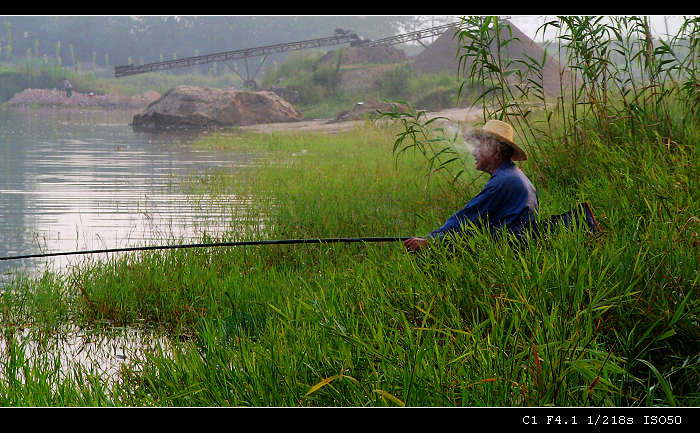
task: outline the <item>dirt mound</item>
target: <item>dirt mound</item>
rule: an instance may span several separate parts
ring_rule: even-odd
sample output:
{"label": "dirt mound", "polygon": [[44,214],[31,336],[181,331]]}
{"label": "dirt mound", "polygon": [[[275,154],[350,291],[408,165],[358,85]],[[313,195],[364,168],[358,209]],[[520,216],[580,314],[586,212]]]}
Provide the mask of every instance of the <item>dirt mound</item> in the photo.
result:
{"label": "dirt mound", "polygon": [[377,64],[354,68],[348,68],[341,71],[341,76],[340,89],[345,92],[350,93],[358,91],[366,90],[370,88],[376,87],[377,81],[381,76],[393,70],[397,66],[393,64]]}
{"label": "dirt mound", "polygon": [[294,106],[273,92],[267,91],[240,91],[233,88],[220,89],[192,86],[177,86],[167,92],[159,99],[151,104],[142,112],[134,116],[132,125],[135,129],[152,130],[229,127],[266,123],[297,121],[303,118]]}
{"label": "dirt mound", "polygon": [[136,109],[145,107],[160,97],[158,93],[153,91],[149,91],[143,94],[133,96],[113,95],[101,95],[87,94],[73,91],[71,97],[66,96],[66,92],[56,89],[26,89],[14,95],[6,104],[11,107],[43,106],[54,107],[91,107],[121,109]]}
{"label": "dirt mound", "polygon": [[[447,71],[458,74],[459,56],[465,53],[461,50],[458,37],[453,30],[448,30],[432,44],[413,59],[414,68],[417,72],[428,73],[438,73],[442,71]],[[503,58],[522,59],[530,63],[528,56],[539,61],[544,57],[544,49],[526,35],[512,23],[508,22],[512,31],[512,38],[516,38],[500,49]],[[560,82],[566,87],[571,83],[570,71],[560,65],[558,61],[548,54],[542,72],[542,83],[546,93],[551,95],[560,93]],[[467,62],[462,67],[462,73],[470,71],[473,63],[473,58],[467,58]],[[511,66],[516,67],[524,73],[527,67],[517,63]],[[513,84],[517,79],[516,74],[512,74],[509,78]],[[503,37],[508,39],[507,29],[503,28]],[[497,47],[493,46],[492,51]]]}
{"label": "dirt mound", "polygon": [[[342,55],[341,64],[375,64],[398,63],[404,62],[408,60],[407,56],[402,50],[389,46],[378,46],[374,47],[346,47],[342,48]],[[318,61],[321,64],[336,64],[339,54],[338,50],[334,50],[327,53]]]}

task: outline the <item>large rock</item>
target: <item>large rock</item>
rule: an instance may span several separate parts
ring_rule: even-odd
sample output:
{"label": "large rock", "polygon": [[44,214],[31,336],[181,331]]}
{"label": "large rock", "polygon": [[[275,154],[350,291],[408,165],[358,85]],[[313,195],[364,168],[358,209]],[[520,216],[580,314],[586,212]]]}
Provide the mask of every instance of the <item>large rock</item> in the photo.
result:
{"label": "large rock", "polygon": [[159,99],[150,104],[144,111],[134,116],[132,126],[136,129],[159,130],[186,128],[210,128],[252,125],[262,123],[272,123],[303,120],[303,116],[295,107],[275,93],[267,91],[242,91],[231,88],[219,89],[190,86],[177,86],[167,92]]}

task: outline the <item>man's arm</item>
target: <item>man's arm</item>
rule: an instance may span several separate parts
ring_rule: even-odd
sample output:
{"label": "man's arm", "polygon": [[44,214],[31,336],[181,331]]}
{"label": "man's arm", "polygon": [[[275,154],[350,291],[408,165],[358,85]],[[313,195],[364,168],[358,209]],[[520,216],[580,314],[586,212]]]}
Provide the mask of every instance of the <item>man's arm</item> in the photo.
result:
{"label": "man's arm", "polygon": [[482,191],[465,205],[465,207],[455,213],[439,228],[431,232],[427,237],[429,238],[442,239],[447,233],[460,233],[462,225],[474,224],[478,227],[482,222],[482,218],[488,215],[491,208],[498,203],[499,199],[498,191],[500,187],[495,183],[488,183]]}

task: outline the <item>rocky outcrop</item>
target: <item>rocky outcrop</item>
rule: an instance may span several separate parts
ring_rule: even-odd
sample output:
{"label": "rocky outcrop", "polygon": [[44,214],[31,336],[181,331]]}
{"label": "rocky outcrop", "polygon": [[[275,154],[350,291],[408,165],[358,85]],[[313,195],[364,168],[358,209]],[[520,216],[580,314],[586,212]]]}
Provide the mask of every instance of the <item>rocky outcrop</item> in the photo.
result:
{"label": "rocky outcrop", "polygon": [[273,92],[267,91],[242,91],[232,88],[218,89],[193,86],[177,86],[167,92],[159,99],[150,104],[146,109],[134,116],[132,125],[134,129],[149,130],[188,129],[203,129],[294,121],[302,120],[303,116],[294,106]]}

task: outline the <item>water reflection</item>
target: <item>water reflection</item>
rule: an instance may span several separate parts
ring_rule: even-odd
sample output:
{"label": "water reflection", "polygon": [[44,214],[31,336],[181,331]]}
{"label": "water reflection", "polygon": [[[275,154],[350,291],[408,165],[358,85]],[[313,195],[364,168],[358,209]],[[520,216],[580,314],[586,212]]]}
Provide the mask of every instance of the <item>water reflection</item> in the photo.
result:
{"label": "water reflection", "polygon": [[[170,240],[197,241],[203,232],[215,235],[231,228],[231,207],[246,206],[248,198],[232,196],[223,201],[199,196],[195,199],[176,191],[174,184],[181,177],[212,167],[244,167],[258,163],[256,157],[247,153],[196,149],[191,146],[192,137],[135,132],[129,125],[133,112],[125,111],[28,109],[24,110],[0,110],[0,256],[88,249],[115,248],[166,243]],[[27,259],[19,261],[0,261],[0,272],[4,275],[44,267],[46,259]],[[71,262],[67,256],[51,259],[52,265],[62,266]]]}
{"label": "water reflection", "polygon": [[[55,372],[60,377],[55,377],[56,383],[65,378],[75,378],[75,371],[98,376],[103,383],[108,386],[120,381],[123,366],[138,370],[139,363],[143,361],[146,352],[167,353],[171,344],[165,337],[142,329],[112,327],[106,332],[88,333],[80,329],[69,327],[49,336],[38,337],[26,328],[13,331],[11,339],[6,336],[0,340],[0,361],[6,366],[13,364],[19,367],[15,374],[22,375],[25,368],[46,374]],[[7,380],[12,368],[0,369],[0,380]],[[9,345],[13,345],[12,352]]]}

